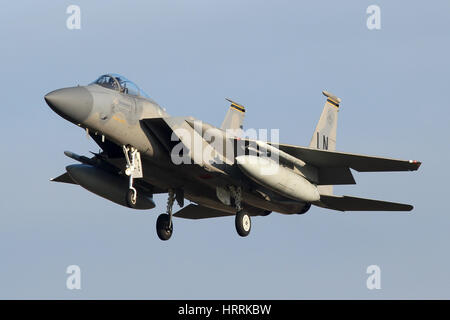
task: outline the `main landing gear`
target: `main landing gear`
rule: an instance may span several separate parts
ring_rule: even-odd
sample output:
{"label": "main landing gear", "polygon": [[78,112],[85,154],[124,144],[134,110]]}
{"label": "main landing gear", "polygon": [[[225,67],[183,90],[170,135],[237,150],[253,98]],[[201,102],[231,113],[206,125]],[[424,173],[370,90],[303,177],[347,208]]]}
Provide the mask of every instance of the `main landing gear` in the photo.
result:
{"label": "main landing gear", "polygon": [[160,239],[164,241],[168,240],[171,238],[173,231],[172,214],[172,210],[174,202],[176,198],[176,197],[175,193],[173,189],[169,189],[168,195],[169,195],[168,199],[167,208],[167,213],[163,214],[162,214],[157,218],[156,227],[157,234]]}
{"label": "main landing gear", "polygon": [[251,219],[249,214],[243,210],[241,203],[242,199],[242,191],[241,187],[237,187],[231,186],[229,188],[231,193],[232,199],[233,197],[235,207],[237,212],[235,218],[235,225],[237,233],[242,237],[248,236],[251,230]]}
{"label": "main landing gear", "polygon": [[123,150],[125,157],[127,163],[125,173],[129,178],[129,188],[126,195],[126,201],[127,205],[131,208],[136,208],[137,198],[137,190],[134,188],[133,183],[135,178],[142,178],[143,174],[140,155],[139,151],[135,148],[131,146],[123,146]]}

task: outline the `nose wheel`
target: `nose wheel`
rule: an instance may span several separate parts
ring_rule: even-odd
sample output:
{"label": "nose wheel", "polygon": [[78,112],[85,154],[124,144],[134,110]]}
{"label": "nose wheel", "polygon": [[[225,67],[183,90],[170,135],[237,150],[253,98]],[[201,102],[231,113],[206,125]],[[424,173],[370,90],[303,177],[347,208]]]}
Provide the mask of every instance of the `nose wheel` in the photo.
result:
{"label": "nose wheel", "polygon": [[127,204],[130,208],[134,208],[136,207],[137,199],[137,192],[135,188],[131,187],[127,192],[126,200]]}
{"label": "nose wheel", "polygon": [[123,150],[125,157],[127,163],[125,173],[129,178],[129,188],[126,195],[126,202],[129,208],[136,208],[137,200],[137,191],[133,185],[135,178],[143,178],[143,172],[141,163],[141,159],[139,151],[135,148],[131,146],[123,146]]}
{"label": "nose wheel", "polygon": [[156,231],[158,236],[161,240],[166,241],[170,239],[172,235],[173,231],[172,214],[172,210],[174,202],[176,198],[176,196],[174,190],[170,189],[169,190],[168,195],[169,195],[168,199],[167,208],[167,213],[162,214],[158,216],[156,224]]}

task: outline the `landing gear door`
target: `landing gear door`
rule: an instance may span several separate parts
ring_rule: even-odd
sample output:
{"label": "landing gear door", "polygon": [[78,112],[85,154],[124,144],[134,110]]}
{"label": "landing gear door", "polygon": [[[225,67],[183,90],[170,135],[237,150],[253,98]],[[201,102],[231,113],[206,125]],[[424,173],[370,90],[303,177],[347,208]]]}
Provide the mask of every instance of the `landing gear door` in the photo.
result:
{"label": "landing gear door", "polygon": [[141,159],[140,152],[137,152],[135,156],[135,164],[134,162],[135,167],[132,173],[133,178],[143,178],[143,174],[142,165]]}

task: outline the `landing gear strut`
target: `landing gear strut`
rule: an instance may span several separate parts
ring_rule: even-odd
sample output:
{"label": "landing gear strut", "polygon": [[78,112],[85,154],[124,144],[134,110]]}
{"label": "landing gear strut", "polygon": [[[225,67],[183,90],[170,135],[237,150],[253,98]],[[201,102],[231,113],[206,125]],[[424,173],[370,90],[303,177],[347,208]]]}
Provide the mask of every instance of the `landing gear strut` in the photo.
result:
{"label": "landing gear strut", "polygon": [[140,155],[139,151],[135,148],[131,146],[123,146],[123,150],[125,157],[127,163],[125,173],[129,178],[129,189],[126,195],[126,201],[127,205],[131,208],[136,208],[137,198],[137,190],[133,187],[134,178],[142,178],[143,176]]}
{"label": "landing gear strut", "polygon": [[241,187],[236,187],[232,186],[229,188],[234,201],[235,206],[237,212],[235,218],[235,225],[237,233],[242,237],[245,237],[249,235],[251,228],[251,219],[249,214],[243,210],[241,202],[242,200],[242,191]]}
{"label": "landing gear strut", "polygon": [[169,194],[169,196],[167,204],[167,213],[163,214],[162,214],[157,218],[156,227],[157,234],[158,236],[161,240],[165,241],[170,239],[173,232],[172,214],[172,210],[174,202],[176,198],[176,195],[173,189],[169,189],[168,196]]}

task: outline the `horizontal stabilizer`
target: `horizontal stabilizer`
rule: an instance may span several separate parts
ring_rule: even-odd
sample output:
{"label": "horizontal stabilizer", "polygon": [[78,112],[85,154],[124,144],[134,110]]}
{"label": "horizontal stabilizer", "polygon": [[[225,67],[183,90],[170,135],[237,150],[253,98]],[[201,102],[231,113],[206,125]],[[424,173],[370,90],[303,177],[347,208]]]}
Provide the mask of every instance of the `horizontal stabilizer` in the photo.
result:
{"label": "horizontal stabilizer", "polygon": [[411,211],[413,208],[413,206],[407,204],[403,204],[383,201],[369,199],[359,198],[347,196],[341,196],[321,195],[320,200],[321,205],[326,208],[335,210],[344,211]]}
{"label": "horizontal stabilizer", "polygon": [[401,160],[378,157],[331,151],[288,145],[281,144],[276,146],[281,150],[318,168],[337,168],[348,167],[360,172],[372,172],[395,171],[414,171],[418,169],[422,163],[414,160]]}
{"label": "horizontal stabilizer", "polygon": [[234,213],[226,212],[194,204],[190,204],[177,212],[173,215],[176,217],[188,219],[201,219],[219,217],[230,216],[234,215]]}

